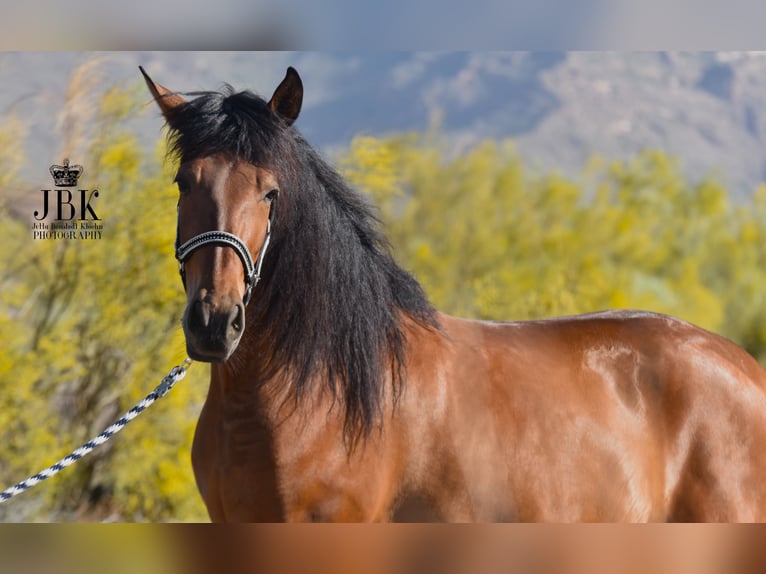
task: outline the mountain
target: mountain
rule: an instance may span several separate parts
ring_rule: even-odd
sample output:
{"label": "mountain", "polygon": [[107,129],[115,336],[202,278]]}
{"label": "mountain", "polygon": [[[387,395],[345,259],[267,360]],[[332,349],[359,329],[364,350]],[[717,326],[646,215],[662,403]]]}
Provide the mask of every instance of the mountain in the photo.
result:
{"label": "mountain", "polygon": [[[98,90],[119,83],[127,89],[142,90],[137,66],[142,64],[156,80],[177,91],[216,89],[226,81],[238,89],[250,88],[268,98],[289,64],[297,67],[304,81],[306,97],[298,126],[310,142],[329,153],[344,148],[355,134],[383,135],[438,126],[456,151],[465,149],[485,138],[513,138],[521,155],[538,170],[554,170],[576,176],[594,153],[609,158],[629,157],[644,148],[661,148],[678,156],[685,171],[694,181],[713,174],[739,198],[749,195],[766,177],[766,53],[658,53],[583,52],[347,53],[243,53],[211,52],[43,53],[4,53],[0,58],[0,116],[16,115],[27,125],[26,152],[34,161],[22,167],[22,174],[35,186],[46,179],[48,163],[61,160],[63,120],[60,116],[71,75],[83,63],[97,58],[94,73]],[[146,94],[146,103],[130,125],[148,145],[160,137],[160,117]]]}

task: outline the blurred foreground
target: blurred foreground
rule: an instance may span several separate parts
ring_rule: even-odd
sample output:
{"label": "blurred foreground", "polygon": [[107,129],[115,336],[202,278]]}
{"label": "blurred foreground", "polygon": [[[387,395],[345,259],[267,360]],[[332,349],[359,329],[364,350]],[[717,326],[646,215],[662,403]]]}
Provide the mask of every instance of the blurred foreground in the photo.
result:
{"label": "blurred foreground", "polygon": [[302,525],[217,527],[210,525],[135,526],[121,525],[98,527],[84,525],[64,527],[4,527],[0,535],[0,571],[16,574],[119,574],[131,572],[174,574],[304,573],[321,574],[555,574],[718,574],[763,572],[766,550],[762,542],[766,530],[760,526],[664,525],[635,526],[523,526],[519,525],[385,526]]}

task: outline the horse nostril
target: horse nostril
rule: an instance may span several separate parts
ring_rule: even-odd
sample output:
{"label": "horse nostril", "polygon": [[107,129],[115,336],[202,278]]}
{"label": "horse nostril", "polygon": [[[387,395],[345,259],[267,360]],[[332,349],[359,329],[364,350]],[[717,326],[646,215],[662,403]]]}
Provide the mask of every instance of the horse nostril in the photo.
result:
{"label": "horse nostril", "polygon": [[244,319],[244,313],[242,305],[236,305],[232,313],[231,318],[232,316],[230,325],[233,330],[237,332],[241,331],[243,329]]}
{"label": "horse nostril", "polygon": [[210,320],[210,306],[201,300],[196,300],[193,305],[188,316],[189,322],[189,326],[193,329],[205,329],[209,326]]}

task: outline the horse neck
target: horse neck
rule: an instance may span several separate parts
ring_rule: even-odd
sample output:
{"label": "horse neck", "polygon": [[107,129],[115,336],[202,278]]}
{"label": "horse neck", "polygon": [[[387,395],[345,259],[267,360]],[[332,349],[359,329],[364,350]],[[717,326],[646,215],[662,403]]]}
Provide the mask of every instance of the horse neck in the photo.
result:
{"label": "horse neck", "polygon": [[[293,380],[291,364],[271,366],[268,361],[274,356],[273,339],[258,331],[258,325],[246,319],[246,331],[238,348],[232,357],[225,363],[212,363],[211,368],[211,383],[223,404],[253,412],[266,419],[275,421],[284,415],[284,405],[295,404],[292,400]],[[308,395],[322,388],[320,384],[310,384],[308,388]],[[252,333],[248,333],[248,329],[252,329]],[[261,335],[256,337],[254,333]]]}

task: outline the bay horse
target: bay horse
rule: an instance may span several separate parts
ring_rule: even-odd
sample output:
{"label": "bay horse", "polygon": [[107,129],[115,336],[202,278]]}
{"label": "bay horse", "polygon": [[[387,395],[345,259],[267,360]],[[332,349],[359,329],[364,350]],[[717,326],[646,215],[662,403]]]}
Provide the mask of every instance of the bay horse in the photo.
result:
{"label": "bay horse", "polygon": [[621,310],[535,321],[501,323],[453,318],[434,309],[416,280],[395,262],[371,206],[310,146],[293,125],[300,112],[304,84],[291,67],[268,101],[248,91],[198,92],[189,100],[144,76],[169,128],[170,153],[177,156],[178,216],[176,249],[188,301],[182,321],[189,357],[211,363],[211,381],[193,440],[192,461],[196,481],[212,521],[281,521],[760,521],[766,519],[766,371],[747,353],[732,342],[676,318],[647,312]]}

